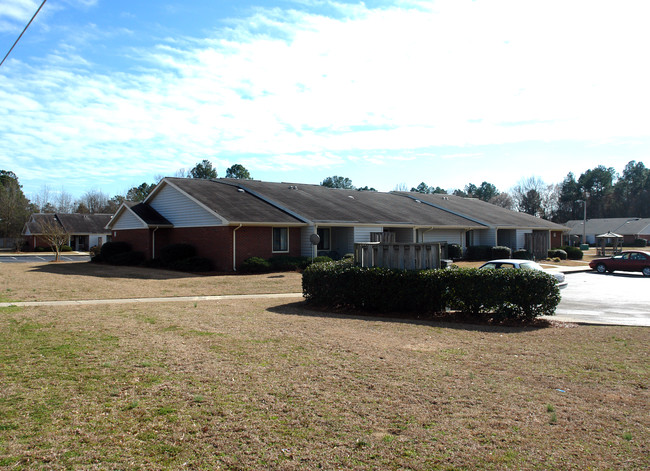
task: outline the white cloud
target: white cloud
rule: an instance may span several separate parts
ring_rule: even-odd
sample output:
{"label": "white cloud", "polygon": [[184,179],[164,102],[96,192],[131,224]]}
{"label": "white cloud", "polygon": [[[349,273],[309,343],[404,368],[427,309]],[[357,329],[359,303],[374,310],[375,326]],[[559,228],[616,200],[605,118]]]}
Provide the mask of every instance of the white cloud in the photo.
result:
{"label": "white cloud", "polygon": [[[18,158],[48,158],[52,165],[100,176],[97,168],[134,176],[144,168],[161,174],[193,165],[202,158],[243,161],[247,158],[258,167],[333,166],[345,161],[345,155],[362,155],[375,165],[390,155],[410,156],[435,147],[496,145],[529,141],[612,139],[649,136],[646,115],[650,102],[645,56],[650,34],[644,24],[650,5],[642,1],[613,5],[607,2],[485,2],[449,1],[411,3],[417,8],[395,7],[373,9],[360,5],[329,4],[340,11],[334,18],[307,12],[260,9],[205,38],[178,37],[147,49],[117,50],[129,60],[128,69],[97,68],[76,42],[33,67],[17,61],[0,71],[0,116],[0,137],[12,147],[0,155],[0,166],[14,166]],[[25,11],[34,11],[35,1],[13,2],[11,8],[0,9],[0,18],[22,19]],[[80,33],[89,39],[103,34],[94,27]]]}

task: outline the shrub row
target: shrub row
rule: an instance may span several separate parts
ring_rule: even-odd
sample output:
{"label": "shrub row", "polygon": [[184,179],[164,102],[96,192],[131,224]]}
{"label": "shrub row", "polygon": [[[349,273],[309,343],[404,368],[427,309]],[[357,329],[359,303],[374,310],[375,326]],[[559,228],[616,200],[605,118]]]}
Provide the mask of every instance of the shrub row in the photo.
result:
{"label": "shrub row", "polygon": [[636,247],[645,247],[648,245],[648,241],[646,239],[642,238],[636,238],[633,243],[633,246]]}
{"label": "shrub row", "polygon": [[583,256],[583,254],[582,250],[578,247],[566,246],[564,246],[560,249],[565,251],[569,260],[582,260]]}
{"label": "shrub row", "polygon": [[477,246],[471,246],[467,248],[465,259],[471,261],[480,261],[498,259],[511,258],[512,251],[509,247],[501,246],[494,246],[481,245]]}
{"label": "shrub row", "polygon": [[448,309],[455,310],[477,319],[500,321],[507,320],[529,320],[542,315],[553,315],[560,300],[559,288],[554,278],[544,272],[533,270],[512,270],[460,269],[410,271],[379,268],[365,268],[354,266],[348,261],[313,264],[303,272],[303,293],[308,303],[329,308],[344,308],[370,312],[389,312],[393,315],[406,312],[411,318],[413,313],[432,316]]}
{"label": "shrub row", "polygon": [[533,260],[534,258],[533,254],[528,251],[529,250],[523,249],[518,249],[512,253],[512,258],[514,259]]}
{"label": "shrub row", "polygon": [[123,266],[134,266],[145,265],[154,268],[168,268],[174,270],[192,272],[206,272],[213,271],[214,268],[211,260],[201,257],[197,257],[195,248],[188,244],[173,244],[163,247],[160,252],[160,257],[156,259],[147,261],[144,253],[139,251],[133,251],[130,244],[120,241],[104,243],[99,251],[90,251],[94,255],[90,260],[94,262]]}
{"label": "shrub row", "polygon": [[565,250],[559,249],[550,249],[552,250],[548,250],[547,257],[551,259],[556,258],[560,259],[561,260],[566,260],[567,258],[567,253]]}
{"label": "shrub row", "polygon": [[[51,252],[53,251],[52,247],[48,246],[39,246],[35,247],[34,252]],[[72,247],[71,247],[67,245],[62,245],[61,248],[61,252],[69,252],[73,251]]]}
{"label": "shrub row", "polygon": [[[259,257],[252,257],[243,261],[238,270],[243,273],[264,273],[282,271],[298,271],[303,270],[312,263],[311,257],[297,257],[284,255],[272,257],[267,260]],[[332,258],[325,256],[314,257],[313,263],[331,262]]]}

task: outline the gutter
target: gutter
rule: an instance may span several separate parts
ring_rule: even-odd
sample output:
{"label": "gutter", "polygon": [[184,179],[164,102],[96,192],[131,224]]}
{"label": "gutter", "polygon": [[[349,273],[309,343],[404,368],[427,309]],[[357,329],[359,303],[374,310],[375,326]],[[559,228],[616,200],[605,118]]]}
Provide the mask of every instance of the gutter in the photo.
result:
{"label": "gutter", "polygon": [[239,225],[239,226],[234,229],[233,232],[233,271],[237,272],[236,267],[236,231],[242,227],[244,225],[240,224]]}

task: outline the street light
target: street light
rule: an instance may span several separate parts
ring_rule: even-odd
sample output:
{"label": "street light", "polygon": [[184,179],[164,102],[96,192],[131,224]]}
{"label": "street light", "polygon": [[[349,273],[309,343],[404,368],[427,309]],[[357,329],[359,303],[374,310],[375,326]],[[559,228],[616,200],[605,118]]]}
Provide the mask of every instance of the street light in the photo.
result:
{"label": "street light", "polygon": [[583,203],[584,212],[583,219],[583,227],[582,244],[586,244],[586,230],[587,210],[587,201],[588,193],[585,193],[585,199],[583,200],[576,200],[576,202]]}

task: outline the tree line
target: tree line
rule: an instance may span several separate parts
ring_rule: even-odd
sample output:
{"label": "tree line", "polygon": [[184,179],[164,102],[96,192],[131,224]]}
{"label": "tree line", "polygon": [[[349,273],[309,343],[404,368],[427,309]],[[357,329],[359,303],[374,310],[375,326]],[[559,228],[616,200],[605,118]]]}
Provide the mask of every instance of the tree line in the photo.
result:
{"label": "tree line", "polygon": [[[409,188],[404,184],[397,184],[394,191],[408,191],[429,194],[451,194],[462,197],[475,198],[503,207],[560,223],[564,223],[570,220],[583,219],[585,207],[587,218],[650,217],[650,170],[642,162],[630,161],[619,175],[614,168],[600,165],[584,172],[577,178],[570,172],[560,184],[548,184],[538,177],[523,178],[509,191],[499,191],[494,184],[484,181],[479,185],[470,182],[462,189],[453,189],[449,190],[422,182],[418,186]],[[367,187],[356,188],[350,179],[342,176],[332,176],[322,180],[321,185],[332,188],[339,188],[363,190],[375,190]]]}
{"label": "tree line", "polygon": [[[548,184],[536,177],[524,178],[508,191],[500,191],[494,184],[484,181],[480,184],[469,183],[462,189],[446,189],[423,182],[409,189],[404,183],[397,184],[394,190],[433,194],[449,194],[482,200],[508,209],[522,212],[560,223],[573,219],[583,219],[586,204],[587,218],[650,217],[650,171],[642,162],[630,161],[619,175],[614,168],[600,165],[581,173],[579,177],[570,172],[560,184]],[[77,199],[62,189],[56,192],[45,186],[30,201],[23,193],[17,176],[12,171],[0,170],[0,237],[18,238],[31,213],[115,213],[124,201],[143,202],[157,184],[144,182],[131,188],[123,194],[111,197],[100,190],[89,190]],[[209,160],[203,160],[190,169],[178,169],[174,176],[184,178],[214,179],[218,177],[217,171]],[[324,187],[350,189],[361,191],[377,191],[371,187],[355,187],[349,178],[335,175],[323,180],[320,184]],[[252,179],[250,172],[241,164],[235,164],[226,170],[225,178]]]}

